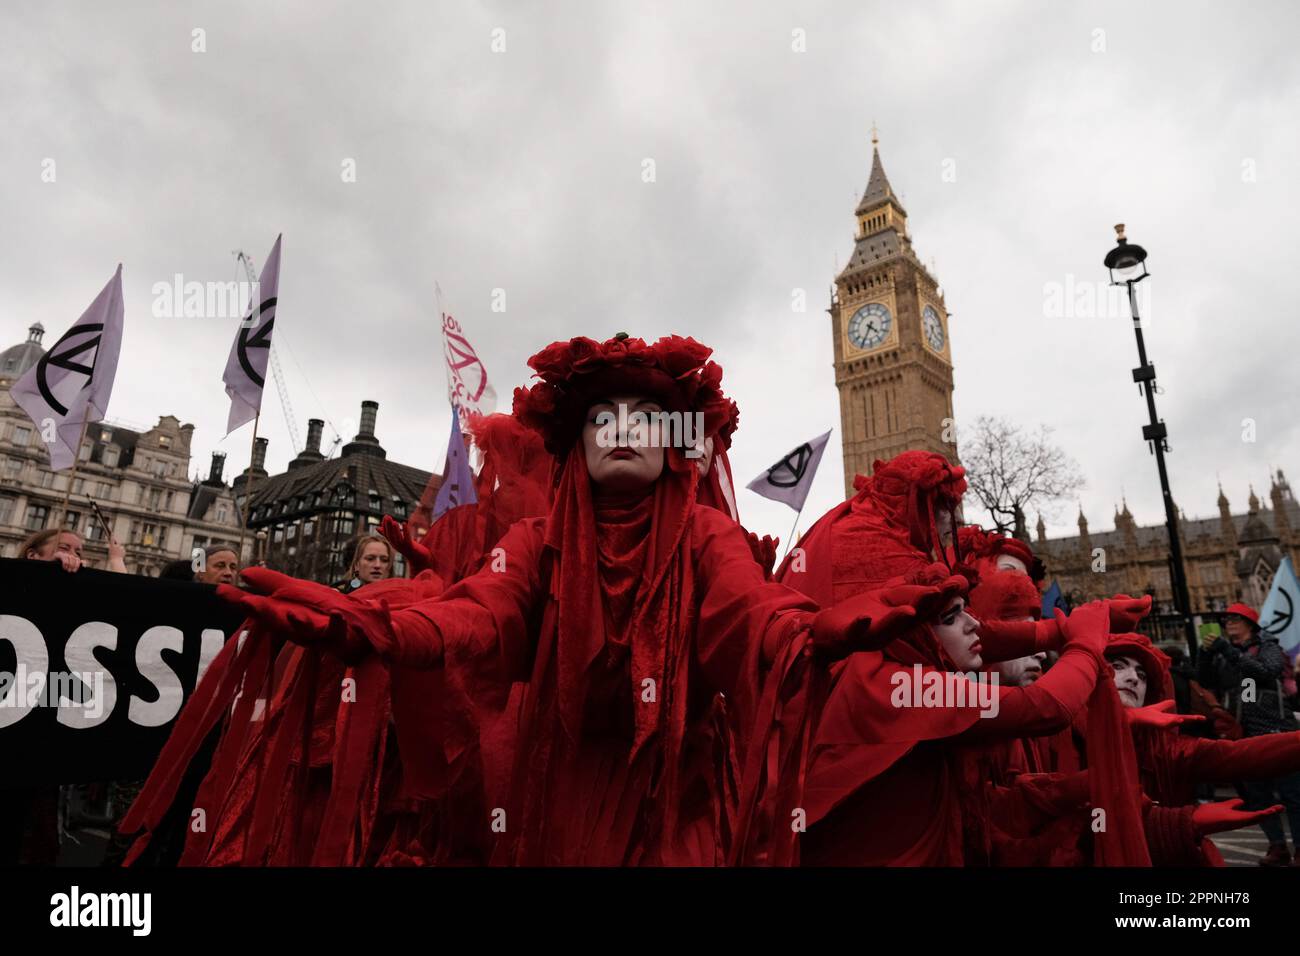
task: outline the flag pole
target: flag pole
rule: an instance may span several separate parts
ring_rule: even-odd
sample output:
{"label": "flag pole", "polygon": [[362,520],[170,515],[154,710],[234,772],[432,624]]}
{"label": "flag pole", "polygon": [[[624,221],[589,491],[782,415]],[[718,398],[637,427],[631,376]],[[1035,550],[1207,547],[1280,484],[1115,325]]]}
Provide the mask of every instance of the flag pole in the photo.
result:
{"label": "flag pole", "polygon": [[245,506],[241,511],[241,517],[238,558],[242,566],[244,559],[244,548],[246,532],[251,515],[252,489],[254,474],[252,466],[256,450],[256,444],[260,419],[260,408],[255,416],[250,451],[250,463],[248,469],[248,479],[245,486]]}
{"label": "flag pole", "polygon": [[796,514],[785,552],[782,559],[788,556],[794,545],[795,537],[795,530],[800,519],[802,511],[801,508]]}
{"label": "flag pole", "polygon": [[80,451],[85,438],[88,423],[83,420],[79,440],[74,455],[74,461],[68,476],[67,484],[58,515],[54,523],[56,530],[62,531],[68,507],[70,494],[80,461]]}

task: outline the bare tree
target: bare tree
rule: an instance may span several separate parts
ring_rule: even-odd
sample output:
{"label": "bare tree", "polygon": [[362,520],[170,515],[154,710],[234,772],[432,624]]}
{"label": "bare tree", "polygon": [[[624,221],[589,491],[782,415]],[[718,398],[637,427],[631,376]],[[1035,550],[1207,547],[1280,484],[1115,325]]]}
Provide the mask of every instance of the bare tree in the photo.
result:
{"label": "bare tree", "polygon": [[969,488],[988,512],[998,530],[1027,540],[1025,516],[1032,504],[1041,509],[1078,491],[1084,483],[1078,464],[1060,448],[1050,441],[1051,428],[1042,424],[1036,432],[1029,432],[1005,419],[981,415],[975,423],[973,433],[962,442],[962,462],[966,469]]}

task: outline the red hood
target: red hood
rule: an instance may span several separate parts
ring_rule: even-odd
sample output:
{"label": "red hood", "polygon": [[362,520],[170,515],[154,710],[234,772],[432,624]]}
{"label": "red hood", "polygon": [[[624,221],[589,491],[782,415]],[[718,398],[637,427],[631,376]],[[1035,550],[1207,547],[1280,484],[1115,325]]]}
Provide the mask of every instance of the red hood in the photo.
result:
{"label": "red hood", "polygon": [[1167,655],[1153,644],[1147,636],[1139,633],[1125,634],[1113,634],[1109,636],[1105,654],[1108,659],[1124,656],[1131,657],[1141,662],[1146,672],[1148,684],[1144,706],[1171,699],[1174,695],[1170,673],[1171,661]]}

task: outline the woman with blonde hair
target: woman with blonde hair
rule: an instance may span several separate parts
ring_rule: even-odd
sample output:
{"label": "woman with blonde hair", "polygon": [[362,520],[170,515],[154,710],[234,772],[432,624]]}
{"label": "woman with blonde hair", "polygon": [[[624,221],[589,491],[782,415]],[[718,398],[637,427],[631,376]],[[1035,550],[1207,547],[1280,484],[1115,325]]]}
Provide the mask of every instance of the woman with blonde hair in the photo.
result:
{"label": "woman with blonde hair", "polygon": [[348,593],[359,588],[368,583],[393,577],[393,548],[387,539],[377,533],[368,533],[360,536],[356,541],[345,582],[339,586],[339,590]]}

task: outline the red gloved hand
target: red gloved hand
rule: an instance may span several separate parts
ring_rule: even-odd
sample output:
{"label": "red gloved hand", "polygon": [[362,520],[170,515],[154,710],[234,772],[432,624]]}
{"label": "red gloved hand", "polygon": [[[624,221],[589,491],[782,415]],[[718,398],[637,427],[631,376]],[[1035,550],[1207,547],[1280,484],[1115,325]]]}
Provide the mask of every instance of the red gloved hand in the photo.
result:
{"label": "red gloved hand", "polygon": [[1108,638],[1110,617],[1108,601],[1094,601],[1074,609],[1067,617],[1058,607],[1055,613],[1057,623],[1066,636],[1066,646],[1072,645],[1089,650],[1099,656],[1103,654]]}
{"label": "red gloved hand", "polygon": [[408,533],[406,526],[398,522],[390,515],[385,515],[378,529],[379,533],[388,540],[393,547],[406,558],[411,568],[412,576],[424,570],[432,567],[433,560],[430,550]]}
{"label": "red gloved hand", "polygon": [[310,645],[342,640],[345,628],[342,619],[323,614],[310,607],[276,597],[268,597],[244,591],[232,585],[220,584],[217,588],[217,596],[229,603],[239,606],[245,613],[257,620],[273,633],[300,644]]}
{"label": "red gloved hand", "polygon": [[1251,811],[1239,809],[1245,804],[1241,798],[1197,805],[1192,816],[1193,822],[1199,833],[1203,836],[1253,825],[1265,817],[1279,813],[1284,809],[1282,805],[1275,805],[1263,810]]}
{"label": "red gloved hand", "polygon": [[940,594],[939,589],[915,585],[901,585],[856,595],[818,613],[813,620],[812,639],[814,650],[824,660],[839,660],[857,651],[877,650],[894,640],[905,626],[917,616],[916,604],[919,597]]}
{"label": "red gloved hand", "polygon": [[1174,700],[1167,700],[1147,706],[1135,708],[1125,707],[1125,715],[1130,726],[1143,726],[1157,728],[1171,728],[1186,723],[1202,721],[1206,719],[1203,715],[1180,714],[1174,711],[1175,705]]}
{"label": "red gloved hand", "polygon": [[1138,623],[1150,613],[1152,602],[1151,595],[1146,595],[1140,598],[1133,598],[1123,594],[1118,594],[1109,601],[1110,613],[1110,632],[1115,634],[1130,633],[1136,631]]}
{"label": "red gloved hand", "polygon": [[756,533],[747,531],[746,535],[748,543],[755,560],[763,570],[766,578],[770,580],[774,570],[780,539],[765,535],[760,538]]}

